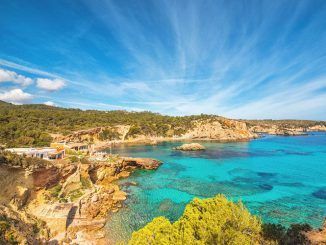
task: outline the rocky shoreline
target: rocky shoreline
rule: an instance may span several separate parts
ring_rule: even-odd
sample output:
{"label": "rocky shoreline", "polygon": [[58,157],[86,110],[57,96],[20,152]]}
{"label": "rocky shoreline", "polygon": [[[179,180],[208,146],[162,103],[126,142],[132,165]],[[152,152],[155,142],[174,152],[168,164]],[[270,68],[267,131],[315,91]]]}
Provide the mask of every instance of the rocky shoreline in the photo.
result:
{"label": "rocky shoreline", "polygon": [[42,161],[42,164],[29,163],[33,165],[33,169],[21,166],[15,162],[10,161],[11,157],[7,153],[2,155],[0,174],[6,175],[10,172],[16,172],[9,178],[0,180],[2,186],[7,186],[6,190],[1,190],[0,207],[0,217],[4,217],[0,221],[6,229],[6,234],[10,234],[14,240],[20,243],[32,244],[36,242],[43,243],[47,242],[60,243],[60,242],[82,244],[107,244],[104,227],[109,213],[118,211],[122,206],[122,202],[127,199],[127,194],[123,192],[115,181],[121,178],[126,178],[137,169],[151,170],[159,167],[162,163],[153,159],[112,156],[109,161],[97,162],[90,162],[86,158],[76,163],[65,160],[50,162]]}
{"label": "rocky shoreline", "polygon": [[[118,211],[122,206],[123,201],[127,199],[127,194],[121,190],[115,181],[122,178],[126,178],[137,169],[151,170],[159,167],[162,162],[152,159],[123,157],[112,155],[102,161],[92,160],[88,157],[79,158],[77,162],[66,159],[51,162],[39,159],[30,159],[1,153],[0,160],[0,183],[4,188],[0,189],[0,223],[5,235],[22,243],[32,243],[36,241],[40,243],[51,242],[55,243],[59,242],[83,244],[108,244],[104,228],[109,213]],[[79,131],[67,136],[57,135],[56,141],[61,140],[75,142],[92,142],[94,150],[104,149],[118,144],[155,144],[165,141],[218,141],[223,142],[246,141],[260,137],[260,133],[288,136],[304,135],[309,131],[326,131],[326,127],[316,125],[310,128],[294,127],[286,127],[282,125],[249,125],[245,122],[220,118],[217,120],[202,120],[196,122],[194,128],[182,135],[161,137],[150,135],[135,135],[130,138],[126,137],[130,127],[124,126],[117,129],[121,134],[120,139],[106,140],[101,140],[100,135],[104,128],[98,128]],[[189,143],[176,150],[204,150],[200,146]]]}
{"label": "rocky shoreline", "polygon": [[[161,142],[178,141],[205,141],[228,142],[237,142],[246,141],[261,137],[261,134],[266,134],[284,136],[298,136],[305,135],[309,132],[314,131],[326,131],[326,127],[323,123],[305,127],[300,124],[295,124],[296,121],[291,121],[286,123],[282,123],[278,121],[264,121],[254,120],[250,121],[246,120],[238,120],[228,119],[220,117],[193,121],[193,127],[186,132],[180,135],[169,135],[161,136],[141,133],[130,136],[131,125],[120,125],[112,127],[100,127],[76,131],[66,136],[55,134],[52,135],[54,141],[80,142],[93,144],[95,150],[101,150],[106,149],[112,146],[123,145],[128,145],[143,144],[154,145]],[[106,130],[109,130],[116,133],[117,137],[104,140],[100,137],[101,133]]]}

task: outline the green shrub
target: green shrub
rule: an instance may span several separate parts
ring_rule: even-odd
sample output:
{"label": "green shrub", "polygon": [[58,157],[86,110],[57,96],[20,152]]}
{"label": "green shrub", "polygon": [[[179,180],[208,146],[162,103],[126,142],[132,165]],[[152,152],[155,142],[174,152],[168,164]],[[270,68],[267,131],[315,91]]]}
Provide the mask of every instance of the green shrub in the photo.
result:
{"label": "green shrub", "polygon": [[186,206],[184,213],[175,223],[171,224],[170,221],[163,217],[158,217],[141,229],[133,233],[129,244],[205,244],[259,244],[261,240],[261,223],[258,218],[250,214],[241,202],[235,203],[229,201],[222,195],[217,195],[216,197],[203,200],[196,198]]}
{"label": "green shrub", "polygon": [[62,186],[58,184],[58,185],[55,186],[50,189],[49,188],[49,192],[51,196],[52,197],[57,198],[59,195],[62,188]]}
{"label": "green shrub", "polygon": [[81,176],[80,180],[81,180],[82,187],[85,189],[88,189],[92,187],[92,184],[90,180],[85,177]]}
{"label": "green shrub", "polygon": [[288,245],[295,244],[309,244],[309,242],[307,238],[304,234],[304,232],[306,232],[312,230],[311,226],[307,224],[291,224],[286,233],[286,235],[285,239],[280,243]]}
{"label": "green shrub", "polygon": [[81,190],[77,189],[79,190],[75,190],[71,192],[67,195],[68,199],[69,197],[71,201],[74,201],[79,198],[84,194]]}
{"label": "green shrub", "polygon": [[119,139],[121,135],[116,131],[111,129],[104,129],[99,135],[99,139],[103,141],[106,140],[110,140],[110,141],[112,140]]}
{"label": "green shrub", "polygon": [[73,156],[69,157],[69,158],[72,163],[74,163],[79,161],[79,158],[76,156]]}
{"label": "green shrub", "polygon": [[308,240],[304,234],[304,232],[310,231],[312,228],[307,224],[293,224],[287,229],[283,226],[279,224],[273,224],[267,223],[269,224],[263,224],[263,228],[262,233],[265,240],[269,241],[273,241],[277,243],[278,244],[286,245],[299,244],[309,244]]}

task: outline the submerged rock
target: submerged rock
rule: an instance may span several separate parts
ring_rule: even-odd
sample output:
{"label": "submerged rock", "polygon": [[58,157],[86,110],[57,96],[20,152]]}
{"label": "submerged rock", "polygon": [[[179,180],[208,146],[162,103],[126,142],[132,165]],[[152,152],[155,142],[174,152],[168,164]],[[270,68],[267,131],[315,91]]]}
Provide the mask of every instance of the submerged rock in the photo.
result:
{"label": "submerged rock", "polygon": [[190,143],[188,144],[184,144],[180,146],[174,148],[172,148],[176,150],[187,151],[196,151],[205,150],[205,147],[198,143]]}
{"label": "submerged rock", "polygon": [[313,196],[317,198],[326,200],[326,188],[322,188],[324,189],[320,189],[312,193]]}
{"label": "submerged rock", "polygon": [[272,190],[273,188],[273,186],[268,184],[263,184],[259,185],[260,188],[264,190]]}

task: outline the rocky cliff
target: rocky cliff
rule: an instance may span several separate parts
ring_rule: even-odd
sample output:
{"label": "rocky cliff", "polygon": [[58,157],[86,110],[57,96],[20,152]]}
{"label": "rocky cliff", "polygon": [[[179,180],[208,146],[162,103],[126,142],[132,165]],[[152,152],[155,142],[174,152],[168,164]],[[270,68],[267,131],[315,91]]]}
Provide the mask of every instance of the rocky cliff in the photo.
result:
{"label": "rocky cliff", "polygon": [[257,137],[257,135],[248,129],[246,123],[234,120],[226,119],[222,119],[216,120],[199,120],[195,122],[194,128],[188,131],[184,136],[186,138],[200,140],[208,140],[229,141],[239,141],[252,139]]}
{"label": "rocky cliff", "polygon": [[326,122],[324,121],[316,122],[318,121],[298,120],[242,120],[247,123],[249,130],[256,133],[264,133],[274,135],[280,135],[289,136],[304,135],[308,133],[306,132],[313,131],[326,131]]}
{"label": "rocky cliff", "polygon": [[12,154],[1,152],[0,165],[0,185],[4,187],[0,189],[0,227],[2,236],[0,242],[10,240],[20,243],[57,242],[93,244],[107,244],[104,228],[109,212],[116,212],[122,207],[122,203],[127,197],[127,193],[121,191],[119,186],[113,181],[129,176],[135,169],[144,169],[149,170],[158,168],[161,164],[158,160],[143,158],[128,158],[113,156],[104,161],[98,162],[91,162],[85,158],[78,162],[73,163],[68,160],[56,161],[38,165],[33,168],[29,166],[18,166],[16,162],[10,161]]}
{"label": "rocky cliff", "polygon": [[[191,126],[183,133],[179,134],[175,134],[175,129],[167,130],[164,136],[151,133],[146,133],[146,130],[135,130],[135,126],[131,125],[121,125],[113,127],[99,127],[86,130],[77,131],[66,136],[59,135],[55,135],[54,141],[59,141],[63,140],[69,142],[90,142],[95,143],[98,148],[105,148],[109,143],[113,143],[117,144],[122,143],[150,143],[154,144],[161,141],[180,140],[186,139],[189,140],[205,140],[228,141],[238,141],[249,140],[257,137],[257,134],[249,130],[245,122],[222,118],[223,117],[213,117],[209,119],[198,119],[191,122]],[[102,135],[110,135],[105,138]],[[172,127],[171,125],[167,125],[167,127]]]}

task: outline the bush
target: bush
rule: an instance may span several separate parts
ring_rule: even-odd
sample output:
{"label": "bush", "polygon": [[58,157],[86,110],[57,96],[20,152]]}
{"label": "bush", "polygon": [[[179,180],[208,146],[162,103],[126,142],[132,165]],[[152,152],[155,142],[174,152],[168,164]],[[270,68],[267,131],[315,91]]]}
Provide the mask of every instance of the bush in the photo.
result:
{"label": "bush", "polygon": [[312,230],[312,228],[307,224],[293,224],[288,228],[285,239],[282,242],[282,244],[288,244],[286,245],[297,244],[309,244],[309,242],[307,238],[303,233]]}
{"label": "bush", "polygon": [[79,158],[76,156],[74,155],[69,158],[72,163],[79,162]]}
{"label": "bush", "polygon": [[158,217],[141,229],[133,233],[129,244],[144,244],[144,240],[148,244],[259,244],[261,240],[261,223],[258,218],[250,214],[241,202],[235,203],[228,201],[224,195],[217,195],[216,197],[202,200],[196,198],[186,206],[184,213],[175,223],[171,224],[170,221],[163,217]]}
{"label": "bush", "polygon": [[264,238],[268,241],[273,241],[277,243],[278,244],[286,245],[299,244],[309,244],[308,240],[304,234],[304,232],[310,231],[312,228],[307,224],[293,224],[287,229],[283,226],[279,224],[272,224],[268,223],[263,225],[263,231],[262,233]]}
{"label": "bush", "polygon": [[118,139],[122,136],[116,131],[111,129],[104,129],[99,135],[99,139],[103,141],[107,140],[111,141],[112,140]]}

